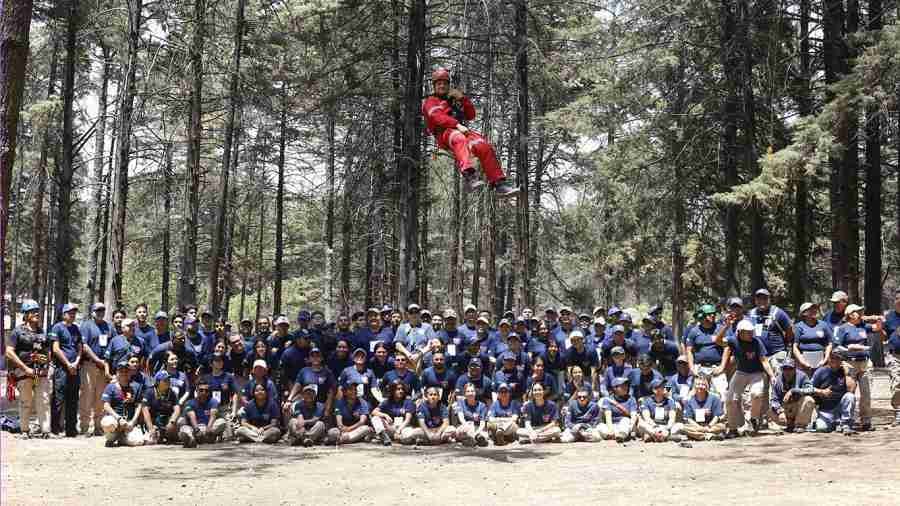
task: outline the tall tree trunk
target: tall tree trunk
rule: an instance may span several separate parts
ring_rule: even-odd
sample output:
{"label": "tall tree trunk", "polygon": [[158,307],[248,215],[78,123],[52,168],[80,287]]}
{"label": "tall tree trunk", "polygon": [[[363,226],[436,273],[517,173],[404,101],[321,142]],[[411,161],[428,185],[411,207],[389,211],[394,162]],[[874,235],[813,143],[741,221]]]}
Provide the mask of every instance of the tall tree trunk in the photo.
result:
{"label": "tall tree trunk", "polygon": [[[228,109],[225,127],[223,144],[222,167],[218,192],[218,200],[215,230],[213,237],[213,247],[209,262],[208,285],[208,299],[211,312],[218,317],[223,317],[221,309],[219,291],[219,275],[220,267],[225,258],[225,239],[230,197],[229,180],[231,167],[232,147],[235,129],[237,110],[241,101],[239,94],[240,71],[244,22],[245,0],[237,0],[235,15],[235,23],[233,36],[234,44],[228,86],[229,93],[228,102]],[[203,17],[202,12],[197,15],[197,21],[202,25]]]}
{"label": "tall tree trunk", "polygon": [[[759,174],[758,157],[756,146],[756,112],[755,97],[753,85],[753,45],[750,33],[752,22],[752,12],[750,0],[738,0],[741,18],[740,31],[742,62],[743,127],[742,150],[745,171],[753,177]],[[764,223],[763,210],[760,204],[754,199],[750,206],[751,246],[750,244],[751,289],[755,290],[765,286],[764,271],[765,258],[764,237]]]}
{"label": "tall tree trunk", "polygon": [[[811,239],[809,191],[807,182],[805,177],[800,177],[796,183],[795,194],[795,225],[794,254],[791,272],[791,299],[796,309],[806,301],[809,259]],[[809,36],[810,14],[810,0],[800,0],[800,24],[799,28],[800,72],[801,76],[798,83],[797,104],[801,117],[807,117],[812,113],[811,84],[811,57]]]}
{"label": "tall tree trunk", "polygon": [[[113,182],[115,175],[115,167],[118,132],[119,118],[121,99],[117,99],[114,103],[112,118],[112,127],[106,164],[109,168],[102,183],[104,187],[105,198],[103,204],[103,215],[101,228],[104,232],[101,248],[99,264],[98,296],[100,301],[106,301],[106,284],[109,272],[107,266],[109,255],[110,238],[111,234],[110,221],[113,193]],[[120,75],[115,77],[116,85],[115,97],[119,97],[122,89]]]}
{"label": "tall tree trunk", "polygon": [[[256,301],[255,318],[254,323],[259,320],[261,313],[262,289],[263,270],[264,266],[263,259],[265,232],[266,201],[264,198],[260,211],[260,215],[258,239],[258,249],[256,271],[257,275],[256,292]],[[263,175],[261,188],[265,188],[265,178]]]}
{"label": "tall tree trunk", "polygon": [[[231,296],[234,291],[234,251],[235,231],[237,219],[238,200],[237,193],[237,184],[232,184],[229,191],[227,224],[225,239],[225,251],[223,283],[222,291],[223,295],[222,306],[222,314],[225,319],[229,318]],[[243,115],[243,107],[238,107],[235,129],[233,135],[233,154],[230,169],[237,180],[240,155],[240,149]]]}
{"label": "tall tree trunk", "polygon": [[486,197],[487,193],[482,192],[477,198],[476,207],[476,231],[473,243],[474,247],[472,257],[473,266],[471,292],[471,302],[478,307],[485,307],[480,304],[480,280],[482,273],[482,247],[485,235],[484,228],[484,216],[486,204]]}
{"label": "tall tree trunk", "polygon": [[94,183],[93,214],[87,225],[91,232],[88,280],[85,295],[84,304],[88,306],[101,297],[98,284],[98,279],[101,244],[105,236],[105,229],[102,229],[105,187],[103,183],[105,167],[105,148],[109,81],[112,70],[112,65],[110,49],[102,37],[97,37],[97,44],[100,49],[102,59],[101,70],[101,82],[98,100],[98,118],[95,134]]}
{"label": "tall tree trunk", "polygon": [[[867,107],[865,125],[866,149],[865,236],[865,308],[869,314],[878,314],[882,308],[881,281],[882,271],[882,173],[881,138],[882,120],[877,103]],[[882,0],[869,0],[869,17],[868,30],[874,32],[880,31],[883,27]]]}
{"label": "tall tree trunk", "polygon": [[[53,144],[51,140],[51,126],[56,123],[55,119],[47,121],[47,125],[42,133],[42,137],[38,164],[36,169],[37,175],[36,198],[34,216],[32,227],[32,270],[30,294],[32,299],[39,301],[43,301],[43,282],[47,265],[45,260],[46,238],[46,215],[44,209],[45,196],[47,192],[48,177],[47,166],[50,148]],[[49,70],[47,99],[52,98],[55,93],[57,76],[59,41],[54,37]]]}
{"label": "tall tree trunk", "polygon": [[[676,336],[681,336],[683,332],[684,296],[682,275],[685,269],[685,259],[682,249],[687,237],[685,198],[682,185],[675,185],[674,208],[674,239],[672,243],[672,296],[673,326]],[[675,93],[675,101],[673,105],[675,122],[674,142],[671,147],[670,157],[673,161],[673,181],[682,181],[684,174],[683,159],[679,155],[684,145],[684,126],[686,95],[684,79],[687,49],[683,46],[680,50],[678,67],[673,78],[673,85]]]}
{"label": "tall tree trunk", "polygon": [[65,46],[66,50],[63,79],[63,104],[62,165],[57,178],[58,185],[57,202],[57,238],[55,246],[55,263],[56,275],[55,298],[60,304],[69,300],[69,282],[74,270],[72,259],[74,255],[73,239],[74,229],[72,225],[71,198],[74,173],[75,148],[74,143],[74,107],[76,60],[78,47],[76,38],[79,30],[79,7],[78,0],[68,0],[68,16]]}
{"label": "tall tree trunk", "polygon": [[[844,160],[843,175],[844,181],[843,186],[846,193],[847,227],[847,241],[848,293],[850,300],[861,301],[859,281],[860,281],[859,234],[860,229],[859,206],[859,111],[854,105],[848,103],[847,120],[847,148]],[[859,31],[859,0],[847,0],[846,33],[853,34]],[[845,39],[846,49],[846,72],[850,71],[849,64],[859,55],[852,38],[848,35]]]}
{"label": "tall tree trunk", "polygon": [[460,241],[460,236],[462,216],[462,200],[463,196],[459,171],[454,168],[452,179],[452,189],[449,231],[450,236],[449,255],[449,266],[448,301],[453,307],[462,308],[461,268]]}
{"label": "tall tree trunk", "polygon": [[400,217],[401,229],[399,251],[400,272],[398,302],[401,307],[405,307],[416,296],[418,263],[419,231],[419,187],[421,159],[421,126],[419,114],[422,98],[422,89],[423,69],[418,62],[424,61],[426,4],[425,0],[411,0],[408,22],[408,36],[406,71],[407,75],[404,100],[403,135],[403,153],[399,166],[402,184],[400,186]]}
{"label": "tall tree trunk", "polygon": [[393,132],[390,189],[389,193],[391,222],[391,240],[390,255],[385,258],[390,296],[384,298],[383,302],[396,301],[400,290],[400,231],[402,226],[401,219],[400,197],[403,184],[403,178],[400,164],[403,151],[403,133],[404,127],[402,115],[403,93],[401,85],[401,74],[400,39],[402,12],[400,0],[391,0],[393,25],[392,30],[391,59],[391,80],[393,93],[391,103],[392,127]]}
{"label": "tall tree trunk", "polygon": [[[332,98],[326,109],[325,130],[328,147],[327,162],[327,178],[328,190],[326,208],[325,236],[326,250],[325,267],[327,283],[328,311],[334,304],[334,277],[332,273],[333,267],[335,224],[335,178],[335,160],[336,156],[335,137],[336,119],[337,112]],[[349,293],[343,291],[342,285],[341,303],[345,305]]]}
{"label": "tall tree trunk", "polygon": [[516,145],[516,162],[517,182],[520,189],[516,204],[516,223],[517,237],[516,246],[518,294],[515,303],[518,309],[533,304],[530,284],[531,268],[529,264],[530,237],[528,187],[529,161],[529,127],[530,123],[528,73],[528,17],[527,0],[515,0],[515,44],[516,56],[515,61],[517,90],[516,129],[517,140]]}
{"label": "tall tree trunk", "polygon": [[[29,49],[29,34],[33,2],[29,0],[4,0],[0,5],[0,294],[5,295],[7,288],[6,249],[11,179],[15,162],[18,130],[18,124],[25,81],[25,74]],[[0,301],[0,347],[6,350],[5,332],[6,304]],[[5,364],[5,358],[0,361],[0,365]],[[15,302],[15,296],[10,301]]]}
{"label": "tall tree trunk", "polygon": [[172,211],[172,191],[174,174],[173,161],[173,146],[171,141],[167,140],[164,145],[163,189],[164,195],[164,212],[162,256],[162,277],[160,307],[163,310],[168,310],[170,302],[171,260],[171,220],[170,216]]}
{"label": "tall tree trunk", "polygon": [[[843,159],[846,155],[849,142],[846,111],[842,111],[836,121],[833,132],[836,142],[844,147],[843,154],[829,156],[829,163],[831,167],[830,186],[831,226],[831,260],[833,289],[847,290],[849,282],[849,242],[847,198],[845,183]],[[831,84],[836,83],[846,72],[846,55],[843,37],[844,13],[842,0],[824,0],[823,25],[823,55],[826,83]],[[833,99],[833,93],[826,91],[827,100]]]}
{"label": "tall tree trunk", "polygon": [[197,242],[199,222],[200,190],[202,125],[203,51],[205,39],[205,15],[206,7],[205,0],[194,0],[194,32],[189,50],[191,86],[189,100],[189,110],[187,128],[188,137],[187,158],[187,180],[183,221],[180,282],[179,286],[178,305],[182,307],[197,302],[196,284],[197,258]]}
{"label": "tall tree trunk", "polygon": [[352,298],[351,287],[351,261],[353,230],[353,196],[358,179],[353,176],[352,157],[348,154],[344,178],[344,190],[342,206],[341,240],[342,244],[340,271],[340,308],[341,314],[349,315]]}
{"label": "tall tree trunk", "polygon": [[124,85],[120,87],[122,97],[118,112],[118,141],[116,142],[118,153],[113,179],[111,197],[111,221],[108,246],[108,259],[106,267],[105,301],[106,307],[118,308],[122,300],[122,279],[121,275],[124,264],[124,251],[129,167],[133,117],[133,110],[136,87],[135,83],[138,60],[138,47],[140,36],[142,0],[128,0],[128,42],[127,65]]}
{"label": "tall tree trunk", "polygon": [[430,299],[429,282],[430,269],[429,260],[429,221],[432,199],[429,192],[430,169],[428,160],[422,157],[418,190],[418,194],[424,196],[420,200],[421,206],[419,232],[420,238],[417,245],[418,254],[416,282],[417,299],[422,306],[428,308]]}
{"label": "tall tree trunk", "polygon": [[[725,95],[720,105],[721,127],[718,157],[726,191],[738,184],[737,160],[734,154],[737,150],[737,134],[738,100],[737,91],[738,81],[737,72],[740,66],[740,54],[736,39],[737,25],[734,0],[720,0],[720,43],[721,49],[720,62],[724,71]],[[725,248],[725,263],[720,296],[728,296],[740,292],[736,275],[739,242],[737,237],[740,207],[728,204],[724,210]]]}
{"label": "tall tree trunk", "polygon": [[278,167],[276,199],[275,238],[274,278],[273,295],[273,315],[281,315],[283,265],[284,243],[283,234],[285,178],[285,157],[287,126],[287,83],[282,81],[281,90],[281,108],[279,134],[279,144]]}

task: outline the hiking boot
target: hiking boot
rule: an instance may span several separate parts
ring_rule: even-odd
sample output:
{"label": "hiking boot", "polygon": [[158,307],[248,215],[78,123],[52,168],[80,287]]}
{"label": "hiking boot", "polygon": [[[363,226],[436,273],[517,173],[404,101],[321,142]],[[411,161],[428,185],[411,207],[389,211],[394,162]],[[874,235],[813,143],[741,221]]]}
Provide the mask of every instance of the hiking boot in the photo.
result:
{"label": "hiking boot", "polygon": [[733,439],[739,437],[739,432],[735,429],[730,429],[725,433],[724,438],[727,439]]}
{"label": "hiking boot", "polygon": [[382,440],[382,445],[387,447],[392,445],[392,442],[390,437],[386,432],[382,432],[380,436],[381,442]]}
{"label": "hiking boot", "polygon": [[302,442],[303,446],[307,448],[311,447],[315,444],[314,443],[310,438],[304,438]]}
{"label": "hiking boot", "polygon": [[501,180],[494,185],[494,190],[496,195],[501,198],[506,198],[511,197],[516,195],[520,192],[520,188],[515,187],[508,182],[504,179],[505,180]]}
{"label": "hiking boot", "polygon": [[872,425],[871,420],[868,420],[863,422],[856,428],[860,432],[864,432],[873,431],[875,430],[873,426]]}
{"label": "hiking boot", "polygon": [[760,431],[761,425],[760,421],[757,419],[751,419],[750,422],[751,429],[753,433],[756,433]]}
{"label": "hiking boot", "polygon": [[488,445],[488,441],[487,439],[484,435],[480,434],[476,436],[475,441],[476,439],[476,444],[481,447],[487,447]]}
{"label": "hiking boot", "polygon": [[112,448],[117,446],[116,441],[112,440],[107,440],[105,443],[105,447],[108,448]]}
{"label": "hiking boot", "polygon": [[470,193],[480,188],[485,184],[480,178],[476,172],[473,168],[469,168],[463,172],[464,187],[466,192]]}
{"label": "hiking boot", "polygon": [[184,437],[183,443],[183,447],[186,448],[195,448],[197,445],[197,441],[196,437],[192,434],[189,434]]}
{"label": "hiking boot", "polygon": [[842,427],[842,431],[839,427],[839,432],[841,432],[846,436],[853,436],[857,434],[857,431],[849,424]]}

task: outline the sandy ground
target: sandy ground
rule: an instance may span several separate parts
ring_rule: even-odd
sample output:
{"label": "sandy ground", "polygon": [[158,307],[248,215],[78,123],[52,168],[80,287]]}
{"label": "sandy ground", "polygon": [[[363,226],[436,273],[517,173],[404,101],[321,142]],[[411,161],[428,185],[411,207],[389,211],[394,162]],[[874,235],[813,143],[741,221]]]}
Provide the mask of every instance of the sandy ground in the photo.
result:
{"label": "sandy ground", "polygon": [[875,383],[876,431],[850,438],[837,434],[809,434],[754,437],[715,443],[694,443],[691,449],[672,444],[614,443],[529,445],[471,450],[453,446],[437,448],[383,447],[369,444],[326,448],[223,444],[187,450],[178,446],[106,449],[101,438],[22,441],[4,432],[0,440],[2,505],[91,504],[258,504],[382,504],[403,500],[407,502],[486,504],[583,504],[588,501],[609,504],[652,505],[688,504],[891,505],[900,504],[900,430],[887,427],[893,413],[888,409],[886,380],[882,375]]}

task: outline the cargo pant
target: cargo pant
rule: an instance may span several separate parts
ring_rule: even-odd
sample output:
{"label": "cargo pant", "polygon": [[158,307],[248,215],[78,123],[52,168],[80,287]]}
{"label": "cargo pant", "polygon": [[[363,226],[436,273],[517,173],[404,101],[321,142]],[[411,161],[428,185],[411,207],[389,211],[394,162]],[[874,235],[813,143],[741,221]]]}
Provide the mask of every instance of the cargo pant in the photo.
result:
{"label": "cargo pant", "polygon": [[323,421],[318,421],[308,427],[301,425],[297,419],[291,419],[288,425],[289,429],[289,437],[293,439],[303,439],[308,438],[315,443],[320,443],[324,440],[326,433],[326,427]]}
{"label": "cargo pant", "polygon": [[476,444],[479,439],[486,440],[488,435],[485,431],[479,428],[472,422],[467,422],[456,427],[453,436],[457,442],[467,446],[472,446]]}
{"label": "cargo pant", "polygon": [[602,441],[603,437],[595,427],[591,427],[585,424],[578,424],[570,428],[565,429],[562,433],[561,440],[564,443],[569,443],[578,441],[589,442],[595,442]]}
{"label": "cargo pant", "polygon": [[78,433],[77,423],[80,380],[79,374],[69,375],[66,367],[56,366],[51,369],[53,376],[53,392],[51,410],[51,430],[55,435],[64,430],[67,437],[75,437]]}
{"label": "cargo pant", "polygon": [[806,428],[810,423],[816,406],[815,401],[811,396],[803,395],[798,399],[794,399],[790,402],[782,405],[784,411],[780,414],[776,414],[774,410],[770,410],[769,417],[774,421],[783,427],[788,426]]}
{"label": "cargo pant", "polygon": [[328,431],[326,437],[326,442],[330,444],[351,444],[360,442],[365,440],[373,434],[373,430],[370,426],[364,425],[343,434],[339,428],[333,428]]}
{"label": "cargo pant", "polygon": [[766,374],[761,372],[751,373],[736,371],[731,379],[726,397],[726,410],[728,421],[728,427],[735,431],[746,423],[742,403],[742,398],[745,390],[749,389],[751,409],[751,418],[759,419],[762,415],[766,398],[764,393],[765,387],[763,378]]}
{"label": "cargo pant", "polygon": [[129,432],[124,425],[120,425],[117,418],[106,414],[101,420],[101,427],[105,435],[107,441],[117,442],[121,445],[132,447],[137,446],[141,446],[145,444],[145,437],[143,432],[140,427],[135,426]]}
{"label": "cargo pant", "polygon": [[517,432],[518,437],[523,440],[533,443],[545,443],[559,440],[561,435],[561,430],[556,423],[550,423],[543,426],[537,427],[533,427],[534,433],[525,428],[519,429]]}
{"label": "cargo pant", "polygon": [[890,372],[891,400],[891,405],[895,412],[900,413],[900,353],[887,353],[885,357],[886,359],[886,365]]}
{"label": "cargo pant", "polygon": [[282,432],[278,427],[271,427],[263,431],[255,427],[252,428],[244,426],[240,426],[235,432],[235,433],[239,440],[245,442],[274,444],[281,438]]}
{"label": "cargo pant", "polygon": [[379,435],[386,432],[392,440],[396,440],[403,444],[414,444],[417,434],[414,428],[407,426],[402,429],[399,429],[399,424],[386,422],[381,418],[377,416],[373,416],[372,420],[372,424],[376,434]]}
{"label": "cargo pant", "polygon": [[677,441],[681,439],[680,437],[684,430],[684,424],[680,423],[673,424],[671,428],[666,425],[649,422],[641,418],[638,423],[636,431],[638,437],[644,438],[646,436],[650,436],[655,441],[656,435],[661,434],[664,440]]}
{"label": "cargo pant", "polygon": [[871,403],[871,383],[870,370],[873,364],[868,360],[848,360],[843,363],[847,368],[848,374],[855,379],[858,385],[856,395],[857,405],[860,421],[863,423],[871,423],[872,414]]}
{"label": "cargo pant", "polygon": [[[32,414],[36,415],[38,428],[38,432],[49,434],[51,429],[51,410],[50,406],[52,389],[52,384],[49,375],[35,378],[29,377],[19,379],[16,384],[19,394],[19,410],[21,429],[23,433],[31,431],[30,419]],[[15,374],[22,375],[23,371],[16,369]]]}
{"label": "cargo pant", "polygon": [[95,434],[101,433],[100,419],[104,416],[102,394],[108,383],[105,375],[105,371],[92,363],[85,363],[80,369],[80,389],[78,407],[80,433],[84,434],[88,433],[92,426]]}
{"label": "cargo pant", "polygon": [[489,421],[487,425],[488,431],[496,445],[500,446],[515,441],[516,439],[519,428],[514,417],[510,417],[508,418],[496,418]]}
{"label": "cargo pant", "polygon": [[193,427],[183,418],[179,418],[179,431],[178,438],[182,443],[194,437],[198,443],[215,443],[219,436],[223,435],[228,424],[226,420],[222,418],[215,419],[209,426],[199,425],[199,431],[195,432]]}
{"label": "cargo pant", "polygon": [[704,424],[700,424],[693,420],[688,420],[685,424],[683,430],[684,434],[690,439],[696,441],[703,441],[714,435],[722,434],[727,430],[727,425],[722,422],[710,425]]}
{"label": "cargo pant", "polygon": [[604,439],[616,439],[629,440],[632,435],[633,422],[631,418],[622,417],[618,422],[614,423],[610,426],[605,423],[600,423],[597,428],[598,434]]}

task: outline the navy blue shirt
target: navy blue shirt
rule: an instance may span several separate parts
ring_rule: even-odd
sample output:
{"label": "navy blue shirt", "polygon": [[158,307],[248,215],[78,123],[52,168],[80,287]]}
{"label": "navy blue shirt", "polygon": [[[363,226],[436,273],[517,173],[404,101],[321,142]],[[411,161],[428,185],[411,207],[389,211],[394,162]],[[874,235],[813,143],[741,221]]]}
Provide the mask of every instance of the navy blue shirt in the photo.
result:
{"label": "navy blue shirt", "polygon": [[765,345],[767,352],[767,357],[786,350],[787,345],[785,333],[791,326],[791,321],[787,314],[782,310],[775,306],[770,306],[766,311],[759,311],[758,308],[753,308],[748,315],[748,319],[753,323],[755,327],[754,336],[760,338]]}
{"label": "navy blue shirt", "polygon": [[[712,420],[713,417],[722,417],[724,414],[720,397],[712,393],[708,393],[707,397],[702,403],[698,400],[696,395],[690,397],[685,404],[684,416],[685,420],[692,420],[700,424],[705,424]],[[703,412],[698,412],[701,408]],[[699,416],[701,414],[704,416]]]}
{"label": "navy blue shirt", "polygon": [[416,397],[421,388],[421,385],[419,379],[412,370],[407,369],[401,374],[396,368],[384,374],[382,381],[382,385],[386,396],[389,390],[389,386],[396,380],[400,380],[406,387],[407,396]]}
{"label": "navy blue shirt", "polygon": [[847,391],[846,373],[842,367],[836,371],[827,366],[818,368],[813,375],[812,380],[813,387],[817,389],[831,389],[831,395],[826,398],[819,396],[815,397],[820,409],[828,411],[834,410],[839,404],[843,396]]}
{"label": "navy blue shirt", "polygon": [[[612,419],[613,423],[618,423],[622,418],[629,417],[635,414],[638,410],[637,402],[633,396],[629,396],[626,400],[614,395],[610,397],[606,397],[602,399],[602,409],[605,411],[610,411],[612,415]],[[628,413],[624,413],[619,407],[620,406]]]}
{"label": "navy blue shirt", "polygon": [[[51,342],[58,342],[61,351],[69,363],[73,363],[79,355],[79,348],[82,343],[82,338],[79,327],[75,324],[67,325],[61,321],[53,326],[47,336]],[[55,357],[53,361],[58,362]]]}
{"label": "navy blue shirt", "polygon": [[519,402],[515,400],[510,400],[510,403],[504,406],[499,398],[493,402],[489,411],[489,417],[494,418],[502,418],[513,417],[518,418],[522,411]]}
{"label": "navy blue shirt", "polygon": [[210,396],[205,403],[196,398],[189,400],[186,404],[185,413],[194,412],[196,416],[198,425],[209,425],[212,412],[215,408],[217,410],[219,406],[219,402]]}
{"label": "navy blue shirt", "polygon": [[833,339],[832,329],[828,324],[819,319],[813,327],[809,325],[804,321],[798,321],[794,326],[795,339],[798,347],[801,352],[815,352],[824,351]]}
{"label": "navy blue shirt", "polygon": [[328,399],[328,394],[336,388],[336,380],[334,375],[327,367],[321,367],[318,371],[310,367],[305,367],[296,375],[295,383],[299,384],[303,386],[312,385],[316,388],[316,397],[319,402],[324,402]]}
{"label": "navy blue shirt", "polygon": [[428,368],[423,372],[421,380],[423,389],[434,387],[438,388],[441,395],[441,402],[446,402],[450,394],[455,388],[457,377],[456,373],[451,369],[445,367],[443,372],[437,372],[433,366]]}
{"label": "navy blue shirt", "polygon": [[359,422],[362,416],[368,416],[370,413],[369,405],[365,400],[357,398],[352,405],[344,398],[336,400],[334,410],[336,415],[341,416],[341,421],[344,426],[351,426]]}
{"label": "navy blue shirt", "polygon": [[145,388],[143,395],[143,403],[148,409],[153,422],[156,427],[165,427],[170,421],[175,408],[178,404],[178,397],[171,388],[164,393],[159,392],[156,388]]}
{"label": "navy blue shirt", "polygon": [[238,390],[233,373],[224,372],[218,376],[211,374],[204,377],[209,384],[211,398],[224,405],[229,405],[233,396]]}
{"label": "navy blue shirt", "polygon": [[523,415],[528,422],[529,420],[533,427],[540,427],[556,421],[558,417],[558,410],[556,404],[550,400],[546,400],[542,406],[536,405],[534,401],[530,401],[525,404],[523,408]]}
{"label": "navy blue shirt", "polygon": [[278,405],[274,400],[269,399],[264,406],[258,406],[255,399],[246,405],[242,412],[241,419],[246,422],[255,427],[260,428],[264,427],[272,423],[277,426],[281,415]]}
{"label": "navy blue shirt", "polygon": [[721,362],[724,349],[715,343],[715,338],[717,329],[715,325],[707,329],[701,325],[697,325],[691,329],[686,338],[685,345],[692,348],[695,363],[706,366],[718,366]]}
{"label": "navy blue shirt", "polygon": [[487,417],[487,406],[476,398],[476,402],[474,406],[468,404],[467,400],[464,398],[457,399],[457,413],[462,417],[464,421],[478,424],[485,421]]}
{"label": "navy blue shirt", "polygon": [[753,337],[751,341],[743,341],[736,337],[732,336],[727,339],[727,345],[730,347],[737,364],[737,370],[746,373],[756,373],[765,371],[759,359],[767,357],[766,347],[762,340],[757,337]]}
{"label": "navy blue shirt", "polygon": [[[840,326],[836,331],[834,337],[834,345],[848,347],[853,344],[869,346],[869,333],[872,332],[872,326],[868,324],[862,323],[858,325],[854,325],[848,322]],[[869,360],[869,351],[848,351],[847,353],[849,360]]]}
{"label": "navy blue shirt", "polygon": [[106,386],[101,396],[101,401],[109,403],[111,407],[118,415],[130,419],[134,416],[136,407],[140,402],[139,393],[141,389],[141,385],[131,382],[123,388],[115,381]]}
{"label": "navy blue shirt", "polygon": [[381,413],[385,414],[393,418],[404,418],[408,414],[415,414],[415,407],[412,401],[408,399],[404,399],[401,403],[392,398],[383,401],[379,404],[378,409]]}
{"label": "navy blue shirt", "polygon": [[596,425],[600,420],[600,415],[601,411],[599,405],[591,399],[584,407],[576,399],[572,399],[568,405],[568,411],[566,415],[565,424],[566,428],[571,428],[577,424],[586,424],[592,426]]}
{"label": "navy blue shirt", "polygon": [[112,339],[112,333],[109,323],[103,320],[99,325],[94,319],[90,319],[82,322],[80,327],[83,343],[90,348],[95,355],[102,360],[106,355],[106,350]]}
{"label": "navy blue shirt", "polygon": [[420,423],[424,422],[424,424],[427,428],[432,429],[439,428],[443,423],[443,421],[449,417],[449,413],[447,407],[441,403],[439,403],[433,407],[426,402],[422,402],[417,409],[416,417],[420,420]]}

